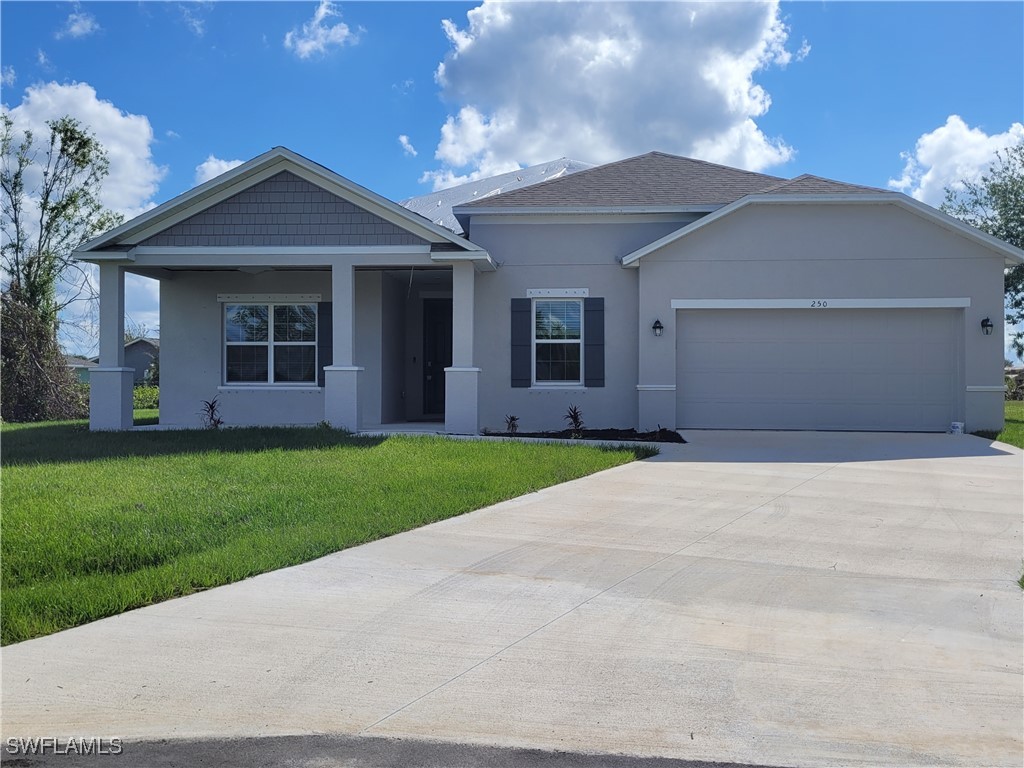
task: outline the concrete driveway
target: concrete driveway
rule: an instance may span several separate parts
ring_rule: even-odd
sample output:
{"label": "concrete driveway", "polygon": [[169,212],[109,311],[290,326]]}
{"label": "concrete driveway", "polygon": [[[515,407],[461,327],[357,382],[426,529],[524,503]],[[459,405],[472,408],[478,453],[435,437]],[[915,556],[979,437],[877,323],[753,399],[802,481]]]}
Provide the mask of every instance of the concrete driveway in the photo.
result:
{"label": "concrete driveway", "polygon": [[1021,765],[1022,752],[1022,590],[1022,453],[978,438],[941,435],[693,432],[688,445],[665,447],[662,455],[322,559],[3,649],[3,736],[113,737],[131,740],[300,734],[339,734],[777,765]]}

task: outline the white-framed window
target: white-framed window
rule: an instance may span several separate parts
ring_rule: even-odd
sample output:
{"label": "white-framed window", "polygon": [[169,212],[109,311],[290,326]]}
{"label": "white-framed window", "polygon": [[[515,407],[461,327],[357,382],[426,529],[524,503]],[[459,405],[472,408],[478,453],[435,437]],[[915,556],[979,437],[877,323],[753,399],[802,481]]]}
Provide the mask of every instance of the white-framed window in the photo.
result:
{"label": "white-framed window", "polygon": [[533,384],[538,385],[581,385],[583,380],[583,298],[533,298]]}
{"label": "white-framed window", "polygon": [[277,384],[282,385],[317,384],[317,303],[312,303],[230,302],[224,304],[224,384]]}

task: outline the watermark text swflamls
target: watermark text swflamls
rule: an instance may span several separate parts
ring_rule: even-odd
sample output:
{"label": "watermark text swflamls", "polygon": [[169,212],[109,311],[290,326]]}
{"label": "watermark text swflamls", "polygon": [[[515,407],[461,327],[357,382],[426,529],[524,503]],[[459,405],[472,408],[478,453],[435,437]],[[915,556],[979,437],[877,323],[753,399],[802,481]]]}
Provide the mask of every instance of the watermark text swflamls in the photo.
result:
{"label": "watermark text swflamls", "polygon": [[51,737],[34,737],[30,738],[10,737],[5,740],[5,751],[12,755],[122,755],[123,745],[121,738],[85,737],[71,737],[67,738]]}

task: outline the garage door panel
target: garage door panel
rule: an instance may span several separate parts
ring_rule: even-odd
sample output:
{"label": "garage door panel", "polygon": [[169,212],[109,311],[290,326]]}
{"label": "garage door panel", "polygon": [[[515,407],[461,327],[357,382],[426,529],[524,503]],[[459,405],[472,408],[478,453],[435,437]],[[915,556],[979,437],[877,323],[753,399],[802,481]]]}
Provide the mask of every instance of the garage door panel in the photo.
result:
{"label": "garage door panel", "polygon": [[956,335],[962,324],[958,310],[930,309],[918,310],[680,310],[677,319],[677,401],[679,426],[686,428],[944,430],[956,416],[959,373],[959,347]]}

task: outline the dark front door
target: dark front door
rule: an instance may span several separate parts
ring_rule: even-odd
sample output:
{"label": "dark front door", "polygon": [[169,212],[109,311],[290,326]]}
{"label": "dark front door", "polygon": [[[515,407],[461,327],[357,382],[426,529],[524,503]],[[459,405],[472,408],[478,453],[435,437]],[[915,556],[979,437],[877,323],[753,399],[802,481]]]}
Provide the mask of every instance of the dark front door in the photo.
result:
{"label": "dark front door", "polygon": [[423,299],[423,369],[424,373],[423,390],[423,415],[443,415],[445,411],[445,379],[444,368],[452,366],[452,299]]}

